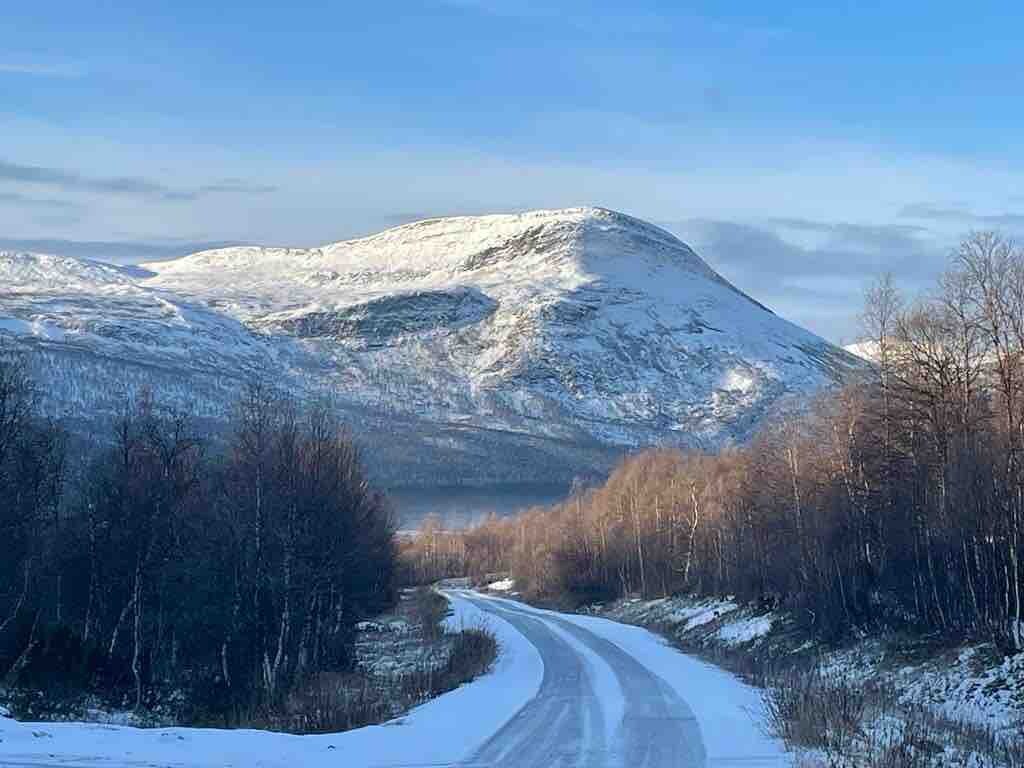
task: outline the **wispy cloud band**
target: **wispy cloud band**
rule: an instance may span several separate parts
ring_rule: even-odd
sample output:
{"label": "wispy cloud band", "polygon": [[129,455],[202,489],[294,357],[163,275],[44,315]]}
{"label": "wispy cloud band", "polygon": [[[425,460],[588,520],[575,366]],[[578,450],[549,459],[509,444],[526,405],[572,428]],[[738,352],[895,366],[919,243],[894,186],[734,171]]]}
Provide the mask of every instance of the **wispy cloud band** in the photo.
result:
{"label": "wispy cloud band", "polygon": [[0,204],[4,204],[15,205],[23,207],[66,210],[78,208],[78,204],[71,201],[51,198],[38,198],[22,194],[18,192],[6,191],[0,190]]}
{"label": "wispy cloud band", "polygon": [[1024,230],[1024,214],[1020,213],[1006,212],[998,214],[978,214],[968,209],[950,206],[943,206],[924,203],[916,203],[905,206],[900,213],[901,217],[920,220],[964,223],[972,226],[1014,230]]}
{"label": "wispy cloud band", "polygon": [[53,78],[71,79],[83,77],[85,73],[84,69],[76,65],[68,63],[19,61],[15,60],[0,60],[0,74]]}
{"label": "wispy cloud band", "polygon": [[252,184],[240,179],[224,179],[208,184],[186,189],[176,188],[156,180],[135,176],[101,177],[88,176],[74,170],[14,163],[0,160],[0,181],[38,185],[72,191],[82,191],[126,196],[152,200],[175,201],[193,201],[205,196],[217,194],[255,195],[271,193],[277,189],[273,186]]}

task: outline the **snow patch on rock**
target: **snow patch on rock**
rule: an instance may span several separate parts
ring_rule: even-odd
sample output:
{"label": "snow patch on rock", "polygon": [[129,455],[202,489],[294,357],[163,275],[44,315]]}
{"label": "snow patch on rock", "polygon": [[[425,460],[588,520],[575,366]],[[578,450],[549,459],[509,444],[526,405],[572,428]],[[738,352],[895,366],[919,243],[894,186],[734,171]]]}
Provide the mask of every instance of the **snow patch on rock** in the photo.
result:
{"label": "snow patch on rock", "polygon": [[767,614],[740,618],[724,624],[717,632],[718,639],[728,645],[743,645],[765,636],[771,631],[775,618],[773,614]]}

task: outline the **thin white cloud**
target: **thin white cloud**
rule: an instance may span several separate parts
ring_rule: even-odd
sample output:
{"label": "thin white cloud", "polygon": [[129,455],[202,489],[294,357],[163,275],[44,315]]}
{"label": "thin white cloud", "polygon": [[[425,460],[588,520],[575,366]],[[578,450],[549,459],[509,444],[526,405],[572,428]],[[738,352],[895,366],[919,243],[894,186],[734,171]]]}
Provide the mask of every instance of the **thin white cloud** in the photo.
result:
{"label": "thin white cloud", "polygon": [[512,0],[433,0],[437,5],[494,16],[514,18],[541,18],[559,14],[559,10],[548,3],[538,3],[527,0],[521,0],[517,2]]}
{"label": "thin white cloud", "polygon": [[976,213],[965,207],[945,206],[926,203],[914,203],[903,207],[900,216],[910,219],[943,222],[961,222],[975,227],[1005,229],[1015,232],[1024,232],[1024,213],[1018,212],[1008,212],[984,214]]}
{"label": "thin white cloud", "polygon": [[35,77],[73,79],[85,76],[85,70],[78,65],[67,62],[47,62],[16,60],[0,60],[0,74],[19,75]]}
{"label": "thin white cloud", "polygon": [[0,182],[11,182],[51,187],[72,191],[82,191],[131,196],[146,199],[184,202],[215,194],[262,195],[276,191],[274,186],[252,184],[240,178],[228,178],[189,189],[174,188],[158,180],[139,176],[97,177],[87,176],[74,169],[13,163],[0,158]]}
{"label": "thin white cloud", "polygon": [[67,209],[79,208],[78,204],[68,200],[52,198],[41,198],[25,195],[19,192],[0,189],[0,205],[13,205],[30,208]]}

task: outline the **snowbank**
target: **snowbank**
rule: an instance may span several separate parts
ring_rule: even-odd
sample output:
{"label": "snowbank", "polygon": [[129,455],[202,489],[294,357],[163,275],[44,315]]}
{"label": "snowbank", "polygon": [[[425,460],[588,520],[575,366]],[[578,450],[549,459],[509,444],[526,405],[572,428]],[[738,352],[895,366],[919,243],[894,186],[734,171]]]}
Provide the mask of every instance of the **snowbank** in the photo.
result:
{"label": "snowbank", "polygon": [[741,651],[746,645],[777,654],[813,653],[820,661],[824,673],[851,681],[887,685],[900,692],[900,702],[909,705],[922,704],[947,717],[993,728],[1002,733],[1018,732],[1024,722],[1024,654],[1005,658],[990,644],[976,644],[945,650],[930,649],[908,638],[887,635],[865,638],[842,650],[831,649],[792,629],[792,623],[783,612],[766,613],[725,600],[708,598],[676,597],[651,600],[625,600],[595,612],[616,620],[648,627],[666,627],[686,645]]}
{"label": "snowbank", "polygon": [[764,636],[771,632],[775,617],[770,614],[739,618],[735,621],[724,624],[717,632],[717,636],[724,644],[732,646],[746,644]]}
{"label": "snowbank", "polygon": [[696,629],[717,621],[727,621],[732,619],[732,614],[740,609],[739,605],[732,600],[711,598],[687,599],[675,598],[662,598],[653,600],[628,600],[614,606],[604,615],[630,623],[649,626],[670,625],[675,629],[685,632]]}
{"label": "snowbank", "polygon": [[173,768],[368,768],[399,765],[451,764],[463,760],[504,724],[538,691],[544,669],[536,650],[503,619],[485,615],[464,600],[450,595],[453,612],[447,623],[456,628],[486,625],[497,637],[501,652],[492,673],[417,708],[407,715],[389,723],[337,734],[298,736],[260,731],[175,728],[147,729],[80,723],[21,723],[0,717],[0,764],[14,763],[23,766],[66,764],[153,764]]}

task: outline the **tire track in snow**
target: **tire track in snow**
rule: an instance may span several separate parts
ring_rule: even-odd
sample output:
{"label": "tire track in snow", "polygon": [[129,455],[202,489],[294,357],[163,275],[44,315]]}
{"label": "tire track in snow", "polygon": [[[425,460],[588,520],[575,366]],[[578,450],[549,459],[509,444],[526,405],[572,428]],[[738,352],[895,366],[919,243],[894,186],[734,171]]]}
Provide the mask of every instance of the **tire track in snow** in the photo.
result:
{"label": "tire track in snow", "polygon": [[[568,768],[572,766],[587,768],[704,768],[707,756],[693,710],[664,681],[616,645],[579,626],[555,616],[518,608],[514,603],[475,599],[469,595],[462,595],[483,611],[499,615],[520,631],[538,648],[545,665],[544,681],[536,698],[525,706],[510,723],[487,742],[464,766],[494,766],[498,768]],[[623,715],[612,739],[605,738],[605,707],[613,704],[595,695],[587,660],[576,644],[582,646],[613,672],[622,701],[614,703]],[[615,695],[606,685],[601,692],[605,697]]]}

